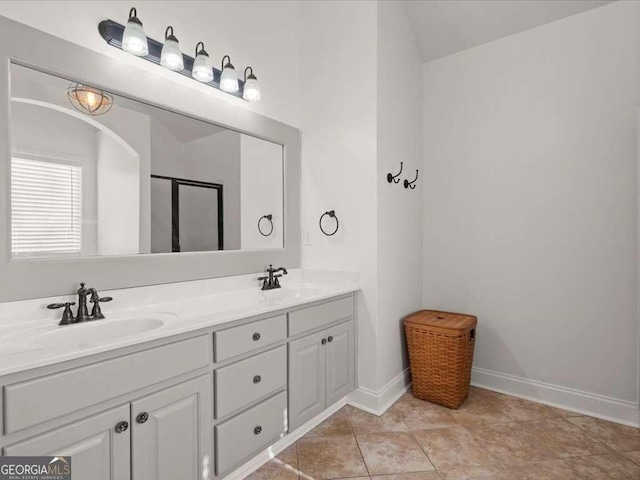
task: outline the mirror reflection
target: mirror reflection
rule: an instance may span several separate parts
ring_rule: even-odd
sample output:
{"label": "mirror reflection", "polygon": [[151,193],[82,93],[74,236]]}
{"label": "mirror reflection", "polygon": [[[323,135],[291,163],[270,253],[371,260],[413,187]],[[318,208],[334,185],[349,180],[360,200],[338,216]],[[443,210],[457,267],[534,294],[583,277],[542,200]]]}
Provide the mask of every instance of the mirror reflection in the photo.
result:
{"label": "mirror reflection", "polygon": [[11,128],[12,132],[11,187],[11,252],[14,260],[35,258],[189,252],[283,248],[283,147],[279,145],[157,107],[17,65],[11,65]]}

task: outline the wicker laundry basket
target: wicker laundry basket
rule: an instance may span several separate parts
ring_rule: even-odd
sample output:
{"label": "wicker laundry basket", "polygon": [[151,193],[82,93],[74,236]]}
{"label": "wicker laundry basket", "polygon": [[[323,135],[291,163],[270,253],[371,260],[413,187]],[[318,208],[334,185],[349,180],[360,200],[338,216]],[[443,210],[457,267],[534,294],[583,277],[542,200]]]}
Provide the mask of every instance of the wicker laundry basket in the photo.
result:
{"label": "wicker laundry basket", "polygon": [[455,410],[460,406],[468,395],[477,321],[477,317],[457,313],[423,310],[410,315],[404,319],[404,324],[408,346],[414,396]]}

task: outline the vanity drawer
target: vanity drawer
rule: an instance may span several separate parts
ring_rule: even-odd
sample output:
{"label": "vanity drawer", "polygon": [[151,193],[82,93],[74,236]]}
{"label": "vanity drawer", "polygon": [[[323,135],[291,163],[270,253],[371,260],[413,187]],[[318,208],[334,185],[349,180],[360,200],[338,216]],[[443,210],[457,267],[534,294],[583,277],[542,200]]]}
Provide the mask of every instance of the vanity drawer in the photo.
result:
{"label": "vanity drawer", "polygon": [[216,442],[216,475],[223,474],[253,454],[269,446],[286,432],[286,423],[287,399],[286,392],[282,392],[235,417],[215,427]]}
{"label": "vanity drawer", "polygon": [[216,418],[221,418],[260,398],[265,396],[285,386],[287,381],[287,366],[286,345],[277,348],[219,369],[215,370],[215,404]]}
{"label": "vanity drawer", "polygon": [[289,336],[294,336],[303,332],[342,320],[350,319],[353,315],[353,298],[349,297],[315,306],[306,308],[289,313],[288,328],[289,326]]}
{"label": "vanity drawer", "polygon": [[5,434],[15,432],[36,425],[154,384],[209,365],[210,361],[210,336],[205,335],[144,351],[11,385],[4,387],[5,412]]}
{"label": "vanity drawer", "polygon": [[214,345],[215,361],[220,362],[238,355],[248,352],[284,339],[287,337],[286,326],[286,315],[279,316],[262,320],[220,331],[214,333]]}

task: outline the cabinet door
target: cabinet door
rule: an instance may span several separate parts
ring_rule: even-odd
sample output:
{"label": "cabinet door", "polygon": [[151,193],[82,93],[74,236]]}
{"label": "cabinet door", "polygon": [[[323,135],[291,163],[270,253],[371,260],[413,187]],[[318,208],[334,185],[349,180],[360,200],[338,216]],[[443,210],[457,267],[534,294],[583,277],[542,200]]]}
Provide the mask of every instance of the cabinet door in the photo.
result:
{"label": "cabinet door", "polygon": [[354,329],[353,322],[349,321],[328,329],[325,333],[327,339],[326,350],[326,405],[330,406],[350,393],[354,387]]}
{"label": "cabinet door", "polygon": [[293,431],[320,413],[325,409],[325,353],[326,349],[322,342],[326,338],[323,331],[299,339],[289,343],[289,431]]}
{"label": "cabinet door", "polygon": [[208,477],[213,470],[212,441],[212,386],[211,375],[205,375],[132,402],[132,408],[133,480],[198,480]]}
{"label": "cabinet door", "polygon": [[115,427],[119,422],[130,422],[130,409],[129,404],[101,413],[60,428],[56,430],[4,448],[2,453],[6,456],[71,456],[72,476],[74,480],[130,480],[130,427],[118,434]]}

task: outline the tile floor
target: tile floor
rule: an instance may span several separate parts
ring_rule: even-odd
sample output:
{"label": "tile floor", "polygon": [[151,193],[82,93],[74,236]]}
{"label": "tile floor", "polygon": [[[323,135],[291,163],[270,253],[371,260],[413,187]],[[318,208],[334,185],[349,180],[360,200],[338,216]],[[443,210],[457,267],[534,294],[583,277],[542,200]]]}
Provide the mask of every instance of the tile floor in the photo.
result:
{"label": "tile floor", "polygon": [[380,418],[349,406],[343,408],[249,477],[253,480],[311,480],[330,479],[375,480],[616,480],[640,480],[640,429],[624,426],[473,387],[462,408],[455,411],[419,400],[407,393]]}

